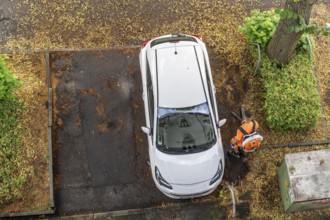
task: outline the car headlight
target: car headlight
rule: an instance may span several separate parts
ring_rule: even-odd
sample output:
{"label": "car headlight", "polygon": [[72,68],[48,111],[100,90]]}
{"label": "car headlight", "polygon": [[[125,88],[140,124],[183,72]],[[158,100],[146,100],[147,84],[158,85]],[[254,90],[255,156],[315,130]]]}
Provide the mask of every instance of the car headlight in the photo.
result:
{"label": "car headlight", "polygon": [[220,159],[217,171],[213,178],[211,180],[209,184],[210,185],[211,185],[217,181],[218,180],[219,180],[222,175],[223,171],[223,166],[222,159]]}
{"label": "car headlight", "polygon": [[155,176],[157,181],[160,185],[165,187],[169,189],[173,189],[171,185],[163,178],[158,168],[156,166],[155,169]]}

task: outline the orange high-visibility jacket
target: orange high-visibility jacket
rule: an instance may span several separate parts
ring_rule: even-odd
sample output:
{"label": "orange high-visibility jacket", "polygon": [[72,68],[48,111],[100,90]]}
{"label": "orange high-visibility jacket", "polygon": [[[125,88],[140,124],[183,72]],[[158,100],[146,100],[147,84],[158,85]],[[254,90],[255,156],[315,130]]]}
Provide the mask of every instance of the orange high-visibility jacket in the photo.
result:
{"label": "orange high-visibility jacket", "polygon": [[[247,122],[244,120],[243,119],[241,126],[239,127],[241,127],[249,134],[251,134],[253,131],[253,121],[248,122]],[[232,142],[235,138],[235,140],[238,140],[238,143],[234,146],[237,147],[242,147],[242,145],[244,134],[238,129],[237,128],[236,136],[232,138]],[[259,125],[257,121],[254,121],[255,123],[255,129],[258,129],[259,127]]]}

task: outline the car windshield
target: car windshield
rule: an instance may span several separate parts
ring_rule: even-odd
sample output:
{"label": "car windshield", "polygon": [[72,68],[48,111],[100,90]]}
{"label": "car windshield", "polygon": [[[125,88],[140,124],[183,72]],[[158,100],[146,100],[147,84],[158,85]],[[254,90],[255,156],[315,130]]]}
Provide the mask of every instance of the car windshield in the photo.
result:
{"label": "car windshield", "polygon": [[216,140],[214,129],[212,125],[209,108],[206,102],[202,104],[186,108],[158,108],[157,134],[156,145],[159,150],[168,153],[186,153],[199,152],[207,149],[211,147],[215,144]]}

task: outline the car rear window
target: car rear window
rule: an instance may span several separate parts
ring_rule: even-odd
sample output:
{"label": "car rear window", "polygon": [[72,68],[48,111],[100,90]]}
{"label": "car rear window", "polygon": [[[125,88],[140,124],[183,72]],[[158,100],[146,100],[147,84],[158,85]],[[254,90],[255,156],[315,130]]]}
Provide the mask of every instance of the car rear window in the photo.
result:
{"label": "car rear window", "polygon": [[188,36],[183,36],[177,35],[179,36],[175,36],[163,38],[157,39],[151,42],[151,47],[164,43],[173,42],[185,41],[189,41],[196,42],[197,44],[197,40],[195,38]]}

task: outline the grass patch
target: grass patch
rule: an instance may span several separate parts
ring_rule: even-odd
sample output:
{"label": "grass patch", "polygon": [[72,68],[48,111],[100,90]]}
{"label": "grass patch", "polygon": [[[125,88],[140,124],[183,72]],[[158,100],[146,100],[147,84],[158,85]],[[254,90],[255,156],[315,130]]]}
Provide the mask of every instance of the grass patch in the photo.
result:
{"label": "grass patch", "polygon": [[0,134],[1,132],[0,141],[0,165],[1,169],[0,172],[0,205],[6,202],[11,200],[20,198],[22,194],[20,190],[25,182],[26,180],[26,175],[24,167],[22,167],[22,164],[18,157],[20,145],[20,138],[18,135],[20,129],[21,129],[18,125],[20,118],[20,114],[23,109],[23,104],[14,98],[10,100],[4,100],[0,102]]}
{"label": "grass patch", "polygon": [[8,201],[22,197],[22,192],[20,191],[26,181],[27,176],[23,165],[18,156],[20,149],[20,138],[19,134],[22,128],[18,125],[24,108],[23,102],[20,101],[14,96],[13,91],[20,83],[15,78],[6,66],[4,61],[0,58],[0,205]]}
{"label": "grass patch", "polygon": [[48,95],[48,90],[45,84],[45,63],[44,54],[35,54],[31,55],[4,55],[7,67],[17,80],[21,82],[21,86],[14,90],[15,98],[0,101],[0,158],[0,213],[6,213],[26,211],[45,210],[49,208],[49,186],[47,149],[48,113],[47,105]]}

